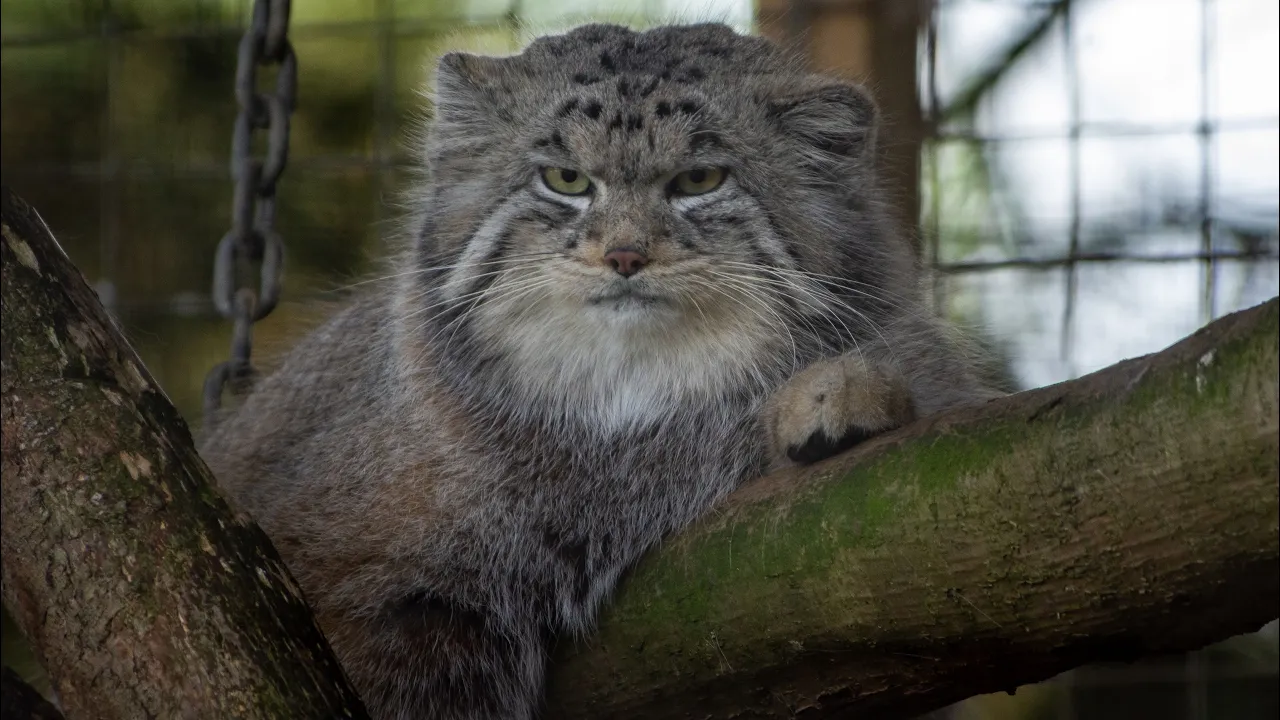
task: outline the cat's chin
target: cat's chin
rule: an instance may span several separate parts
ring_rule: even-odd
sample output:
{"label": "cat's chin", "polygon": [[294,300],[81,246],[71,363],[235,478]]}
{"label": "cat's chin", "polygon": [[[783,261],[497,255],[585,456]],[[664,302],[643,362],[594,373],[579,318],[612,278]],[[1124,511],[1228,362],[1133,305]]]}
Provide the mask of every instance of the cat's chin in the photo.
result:
{"label": "cat's chin", "polygon": [[622,294],[613,294],[595,297],[588,300],[588,305],[592,307],[607,311],[624,312],[640,312],[657,310],[670,304],[668,299],[656,295],[636,293],[626,293]]}
{"label": "cat's chin", "polygon": [[662,315],[666,316],[678,310],[673,299],[663,294],[627,286],[614,285],[591,295],[585,299],[588,311],[606,317],[631,318],[640,319],[646,317]]}

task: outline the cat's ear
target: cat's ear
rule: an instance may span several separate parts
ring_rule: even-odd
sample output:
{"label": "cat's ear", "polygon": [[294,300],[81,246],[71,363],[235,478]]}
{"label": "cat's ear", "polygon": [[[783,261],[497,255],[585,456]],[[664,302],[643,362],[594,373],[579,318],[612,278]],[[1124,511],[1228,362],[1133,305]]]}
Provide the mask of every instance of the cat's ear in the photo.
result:
{"label": "cat's ear", "polygon": [[767,99],[768,112],[783,134],[792,139],[808,165],[819,171],[840,174],[855,166],[868,171],[872,168],[879,113],[870,95],[856,85],[838,82],[825,78],[814,78],[798,87],[792,86],[780,89]]}
{"label": "cat's ear", "polygon": [[501,86],[502,59],[455,52],[446,54],[439,60],[435,75],[434,113],[437,124],[456,125],[470,127],[492,121],[497,103],[496,93]]}

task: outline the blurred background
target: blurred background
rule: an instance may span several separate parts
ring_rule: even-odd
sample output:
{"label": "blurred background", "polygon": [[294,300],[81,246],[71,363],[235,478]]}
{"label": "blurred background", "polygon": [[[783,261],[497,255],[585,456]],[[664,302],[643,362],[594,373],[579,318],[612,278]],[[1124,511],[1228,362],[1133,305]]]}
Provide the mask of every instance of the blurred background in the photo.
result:
{"label": "blurred background", "polygon": [[[931,291],[938,310],[965,326],[996,355],[1010,386],[1025,388],[1069,379],[1133,355],[1159,350],[1217,316],[1265,301],[1280,287],[1280,2],[1268,0],[302,0],[294,3],[290,34],[299,63],[299,93],[277,223],[288,250],[283,302],[255,331],[260,358],[298,334],[314,305],[368,272],[397,228],[399,194],[415,156],[406,131],[431,111],[419,94],[435,56],[450,49],[509,54],[531,35],[597,19],[641,26],[673,21],[718,20],[796,47],[819,69],[867,83],[884,109],[881,172],[924,260],[938,271]],[[214,248],[230,223],[229,147],[237,107],[232,93],[237,45],[249,14],[250,0],[5,0],[0,7],[0,170],[4,182],[38,209],[185,416],[198,425],[202,378],[227,352],[229,329],[208,300]],[[1194,654],[1114,667],[1088,667],[1010,695],[977,697],[955,709],[960,718],[1276,718],[1280,642],[1275,625]],[[16,636],[5,618],[5,663],[13,663]]]}

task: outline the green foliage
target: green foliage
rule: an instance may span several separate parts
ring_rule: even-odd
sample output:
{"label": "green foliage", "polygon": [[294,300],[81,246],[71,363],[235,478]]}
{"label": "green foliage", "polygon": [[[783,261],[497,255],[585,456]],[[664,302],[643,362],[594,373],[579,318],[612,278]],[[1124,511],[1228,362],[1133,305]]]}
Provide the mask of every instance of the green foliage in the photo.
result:
{"label": "green foliage", "polygon": [[[61,2],[6,0],[3,6],[3,141],[0,152],[3,181],[37,206],[74,261],[108,301],[147,362],[187,417],[197,418],[202,374],[226,354],[229,331],[206,303],[214,248],[229,226],[231,187],[228,163],[232,127],[237,111],[233,90],[237,48],[250,2],[238,0],[136,0]],[[301,310],[319,294],[344,285],[367,269],[382,240],[395,234],[393,202],[404,177],[396,168],[408,162],[407,127],[423,110],[420,93],[431,58],[452,46],[509,50],[515,37],[512,25],[500,16],[485,24],[462,25],[466,3],[459,0],[432,1],[310,0],[294,4],[291,36],[299,61],[299,107],[293,119],[289,166],[279,185],[279,226],[287,245],[284,306],[258,330],[260,348],[278,347],[305,324]],[[263,71],[258,82],[269,87],[271,73]]]}

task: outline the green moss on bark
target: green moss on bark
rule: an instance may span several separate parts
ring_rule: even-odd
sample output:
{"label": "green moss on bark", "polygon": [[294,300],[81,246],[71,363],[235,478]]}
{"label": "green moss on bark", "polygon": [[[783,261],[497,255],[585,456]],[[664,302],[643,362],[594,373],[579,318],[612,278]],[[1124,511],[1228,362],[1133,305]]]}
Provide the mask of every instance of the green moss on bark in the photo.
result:
{"label": "green moss on bark", "polygon": [[805,472],[769,478],[743,489],[724,509],[644,560],[631,576],[597,637],[563,656],[551,708],[564,717],[787,717],[803,708],[811,717],[836,717],[893,706],[896,715],[935,707],[973,692],[992,691],[1047,677],[1085,661],[1125,659],[1133,653],[1187,649],[1260,626],[1276,614],[1278,504],[1277,302],[1223,320],[1163,353],[1126,362],[1072,382],[1014,396],[974,410],[932,419]]}

